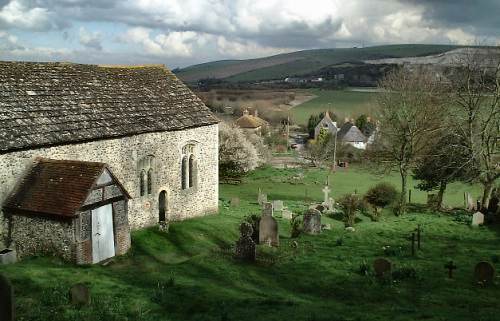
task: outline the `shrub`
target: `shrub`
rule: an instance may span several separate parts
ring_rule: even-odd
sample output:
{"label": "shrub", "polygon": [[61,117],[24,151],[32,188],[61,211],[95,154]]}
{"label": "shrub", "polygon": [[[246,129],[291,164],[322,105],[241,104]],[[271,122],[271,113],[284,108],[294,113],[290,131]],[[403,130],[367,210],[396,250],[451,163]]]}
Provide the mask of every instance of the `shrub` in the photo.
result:
{"label": "shrub", "polygon": [[373,187],[368,190],[364,197],[365,200],[373,207],[375,212],[374,215],[378,219],[380,209],[385,207],[393,203],[398,197],[398,193],[396,189],[393,185],[386,183],[379,183]]}
{"label": "shrub", "polygon": [[302,227],[302,219],[300,215],[295,215],[290,222],[291,226],[291,236],[292,238],[296,238],[301,234],[302,230],[301,225]]}
{"label": "shrub", "polygon": [[246,222],[250,224],[252,226],[253,230],[252,236],[251,236],[254,242],[256,242],[258,245],[259,239],[259,230],[260,216],[255,214],[251,214],[244,217],[244,222]]}
{"label": "shrub", "polygon": [[355,194],[347,194],[342,196],[339,202],[343,210],[344,216],[344,222],[346,227],[353,227],[355,223],[356,212],[362,208],[362,200],[359,195]]}

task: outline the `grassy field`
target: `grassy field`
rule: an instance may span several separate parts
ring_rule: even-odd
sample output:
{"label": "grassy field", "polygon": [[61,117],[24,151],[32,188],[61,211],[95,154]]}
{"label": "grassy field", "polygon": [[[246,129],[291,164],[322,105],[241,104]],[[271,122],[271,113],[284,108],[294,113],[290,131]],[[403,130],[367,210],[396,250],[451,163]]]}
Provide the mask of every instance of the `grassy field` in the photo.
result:
{"label": "grassy field", "polygon": [[[17,264],[0,268],[13,282],[17,297],[18,320],[279,320],[479,320],[498,320],[500,289],[498,284],[485,289],[475,285],[472,277],[473,265],[482,260],[493,261],[498,271],[500,229],[487,227],[472,228],[448,215],[425,212],[413,212],[398,218],[386,211],[380,222],[372,222],[366,217],[360,216],[354,233],[345,232],[340,219],[323,217],[323,223],[331,224],[333,229],[318,236],[303,235],[291,240],[289,223],[279,218],[280,247],[276,249],[258,246],[259,261],[253,265],[234,261],[226,251],[238,238],[237,227],[245,215],[260,212],[256,200],[259,186],[269,194],[269,199],[281,199],[296,212],[306,208],[303,200],[306,188],[309,197],[320,201],[325,172],[317,170],[305,170],[303,180],[294,180],[297,170],[281,170],[268,168],[254,172],[239,186],[221,186],[220,214],[171,224],[170,233],[164,234],[154,228],[133,232],[133,247],[128,255],[115,259],[111,265],[76,267],[52,258],[31,258]],[[335,173],[329,178],[334,197],[357,189],[359,193],[382,180],[397,182],[396,175],[375,176],[365,170],[353,168],[348,171]],[[371,274],[360,274],[360,266],[386,255],[395,265],[395,271],[416,270],[416,276],[411,278],[396,277],[392,280],[380,281]],[[87,282],[92,291],[93,301],[90,307],[76,308],[68,305],[67,290],[75,282]],[[418,224],[423,226],[422,249],[416,257],[411,257],[407,237]],[[467,189],[477,196],[480,190],[456,184],[451,187],[445,199],[448,205],[462,205],[462,192]],[[443,264],[452,259],[458,267],[453,280],[447,279]],[[241,198],[240,207],[229,207],[229,200],[236,196]],[[389,256],[383,252],[383,245],[396,249]],[[414,201],[424,201],[424,194],[414,192]],[[299,248],[290,247],[295,239]]]}
{"label": "grassy field", "polygon": [[333,111],[340,119],[347,117],[355,117],[363,113],[370,115],[373,111],[375,102],[374,101],[376,94],[371,92],[361,92],[342,90],[328,90],[312,89],[308,91],[318,97],[297,106],[292,109],[292,114],[296,123],[301,124],[307,124],[308,117],[312,114],[318,114],[327,110]]}

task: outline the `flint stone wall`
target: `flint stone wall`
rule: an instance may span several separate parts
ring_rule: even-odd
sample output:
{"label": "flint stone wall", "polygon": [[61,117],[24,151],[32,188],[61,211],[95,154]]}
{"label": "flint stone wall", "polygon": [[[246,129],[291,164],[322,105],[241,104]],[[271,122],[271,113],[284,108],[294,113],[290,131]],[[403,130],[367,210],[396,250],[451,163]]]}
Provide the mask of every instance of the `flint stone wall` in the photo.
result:
{"label": "flint stone wall", "polygon": [[[0,155],[0,204],[2,204],[24,175],[27,169],[31,167],[36,157],[59,159],[101,162],[107,163],[113,173],[122,184],[132,198],[128,203],[128,220],[131,228],[136,229],[157,224],[158,220],[158,197],[160,192],[164,190],[167,196],[166,207],[167,220],[180,220],[217,212],[218,208],[218,124],[212,125],[178,131],[149,133],[115,139],[110,139],[70,145],[65,145],[22,151],[18,151]],[[194,187],[185,190],[181,189],[181,174],[182,148],[188,144],[193,144],[197,168],[196,183]],[[139,162],[149,155],[154,155],[154,160],[152,193],[140,197],[140,173]],[[0,208],[0,246],[3,246],[4,237],[7,232],[4,214]]]}

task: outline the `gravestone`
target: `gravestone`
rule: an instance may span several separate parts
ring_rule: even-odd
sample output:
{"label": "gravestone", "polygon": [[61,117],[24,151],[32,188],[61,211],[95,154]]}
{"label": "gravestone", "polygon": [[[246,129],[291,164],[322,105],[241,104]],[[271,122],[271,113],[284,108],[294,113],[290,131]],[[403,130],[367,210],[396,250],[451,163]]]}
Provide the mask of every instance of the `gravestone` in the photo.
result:
{"label": "gravestone", "polygon": [[267,202],[263,204],[262,215],[262,216],[267,215],[274,216],[273,207],[272,203],[268,202]]}
{"label": "gravestone", "polygon": [[265,203],[261,218],[259,224],[259,244],[267,244],[271,246],[279,246],[279,239],[278,224],[276,220],[273,216],[273,208],[271,203]]}
{"label": "gravestone", "polygon": [[271,203],[273,204],[273,209],[277,211],[282,211],[284,207],[283,201],[281,200],[275,200]]}
{"label": "gravestone", "polygon": [[494,279],[495,270],[494,268],[490,263],[483,261],[484,262],[479,262],[475,267],[474,273],[475,281],[482,284],[487,285],[492,284]]}
{"label": "gravestone", "polygon": [[290,210],[286,209],[284,209],[282,213],[282,218],[284,219],[291,220],[293,218],[293,214]]}
{"label": "gravestone", "polygon": [[240,226],[240,239],[236,242],[235,253],[236,258],[247,261],[255,261],[256,257],[256,245],[252,238],[253,230],[252,225],[244,221]]}
{"label": "gravestone", "polygon": [[89,288],[84,284],[83,283],[80,283],[73,285],[70,290],[70,294],[71,302],[74,305],[79,305],[81,306],[90,304],[91,301],[90,292]]}
{"label": "gravestone", "polygon": [[235,197],[231,199],[231,203],[230,203],[232,207],[239,207],[240,205],[240,199],[236,197]]}
{"label": "gravestone", "polygon": [[382,258],[379,258],[374,261],[373,265],[376,277],[383,277],[391,273],[392,265],[390,261],[386,259]]}
{"label": "gravestone", "polygon": [[303,222],[303,231],[308,234],[317,234],[321,233],[321,213],[316,209],[308,209],[304,215]]}
{"label": "gravestone", "polygon": [[475,212],[472,217],[472,221],[471,225],[474,226],[476,226],[484,224],[484,214],[483,214],[480,212]]}
{"label": "gravestone", "polygon": [[322,204],[324,206],[331,210],[330,206],[329,208],[328,206],[330,202],[330,198],[329,195],[330,189],[328,185],[326,185],[322,190],[324,194],[324,200]]}
{"label": "gravestone", "polygon": [[14,321],[15,317],[14,292],[11,284],[8,279],[4,276],[0,274],[0,320],[4,321]]}
{"label": "gravestone", "polygon": [[17,262],[17,257],[16,250],[7,248],[0,251],[0,265],[3,265],[15,263]]}
{"label": "gravestone", "polygon": [[262,206],[263,204],[267,202],[267,194],[263,193],[262,193],[261,189],[259,189],[258,196],[258,204]]}
{"label": "gravestone", "polygon": [[471,211],[474,210],[475,206],[472,196],[470,193],[466,192],[466,209]]}

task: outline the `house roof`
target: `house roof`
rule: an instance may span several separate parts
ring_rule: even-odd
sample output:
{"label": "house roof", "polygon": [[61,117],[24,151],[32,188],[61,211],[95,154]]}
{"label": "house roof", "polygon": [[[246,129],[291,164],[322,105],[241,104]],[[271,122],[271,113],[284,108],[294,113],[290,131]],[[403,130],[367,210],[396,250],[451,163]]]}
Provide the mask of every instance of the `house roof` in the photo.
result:
{"label": "house roof", "polygon": [[248,115],[244,115],[237,119],[235,123],[241,128],[257,128],[262,126],[267,125],[267,122],[259,117],[252,115],[246,114]]}
{"label": "house roof", "polygon": [[338,133],[338,139],[345,142],[366,142],[366,138],[363,134],[355,125],[350,122],[346,122],[340,129]]}
{"label": "house roof", "polygon": [[[98,179],[107,167],[105,163],[64,160],[56,160],[39,158],[4,204],[4,208],[8,210],[27,212],[34,214],[45,215],[60,217],[73,217],[77,215],[77,211],[81,208]],[[108,169],[115,183],[119,186],[126,197],[130,199],[129,195]]]}
{"label": "house roof", "polygon": [[120,137],[150,132],[171,131],[214,124],[218,121],[198,97],[192,92],[171,72],[161,65],[141,66],[105,66],[62,63],[0,62],[0,153],[15,150]]}

